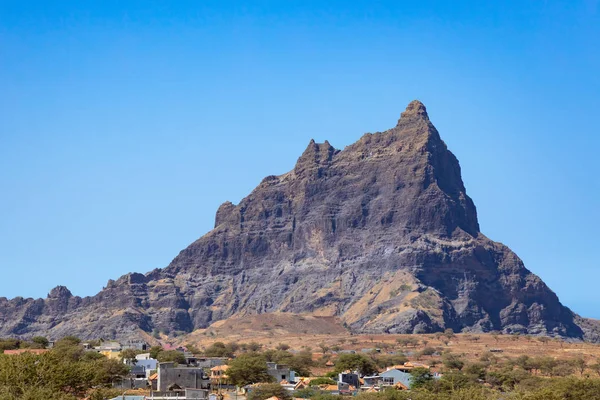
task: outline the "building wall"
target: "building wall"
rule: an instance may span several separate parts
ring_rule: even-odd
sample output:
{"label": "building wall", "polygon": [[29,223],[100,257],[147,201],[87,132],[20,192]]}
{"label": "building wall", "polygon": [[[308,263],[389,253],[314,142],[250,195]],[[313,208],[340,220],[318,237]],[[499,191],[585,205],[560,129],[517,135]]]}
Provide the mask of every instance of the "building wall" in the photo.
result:
{"label": "building wall", "polygon": [[181,388],[202,389],[210,389],[210,381],[204,372],[201,368],[183,367],[174,368],[174,363],[159,363],[158,374],[158,380],[157,389],[160,391],[167,391],[173,384],[177,385]]}
{"label": "building wall", "polygon": [[120,351],[116,350],[102,350],[98,352],[110,359],[119,359],[120,357]]}
{"label": "building wall", "polygon": [[289,368],[281,368],[274,369],[270,368],[269,370],[268,368],[268,374],[275,378],[275,382],[280,382],[283,380],[285,380],[289,382],[293,380],[290,373],[291,372]]}
{"label": "building wall", "polygon": [[351,373],[340,373],[338,377],[338,381],[346,383],[353,386],[357,389],[360,385],[359,377],[357,374]]}
{"label": "building wall", "polygon": [[405,386],[410,387],[411,380],[412,378],[410,374],[406,372],[400,371],[396,369],[391,369],[389,370],[379,374],[381,378],[387,377],[391,377],[394,379],[393,384],[400,382],[405,385]]}

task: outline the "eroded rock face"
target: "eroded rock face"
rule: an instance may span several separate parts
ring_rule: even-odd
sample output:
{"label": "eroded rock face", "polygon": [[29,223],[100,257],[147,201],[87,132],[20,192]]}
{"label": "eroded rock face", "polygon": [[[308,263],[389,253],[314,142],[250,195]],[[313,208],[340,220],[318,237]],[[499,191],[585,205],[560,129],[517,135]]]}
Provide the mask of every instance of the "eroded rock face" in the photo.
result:
{"label": "eroded rock face", "polygon": [[574,315],[539,278],[530,272],[510,249],[480,234],[476,210],[463,185],[459,163],[441,139],[421,102],[411,102],[393,129],[366,135],[340,152],[327,142],[321,144],[311,141],[292,171],[280,176],[268,176],[238,206],[226,201],[217,211],[214,229],[180,252],[168,267],[145,274],[130,274],[110,283],[94,297],[80,299],[61,287],[54,289],[46,300],[20,299],[0,299],[0,335],[50,335],[76,334],[85,337],[124,337],[138,330],[191,331],[232,316],[279,311],[337,316],[356,332],[424,333],[450,328],[456,331],[502,331],[592,338],[595,326]]}

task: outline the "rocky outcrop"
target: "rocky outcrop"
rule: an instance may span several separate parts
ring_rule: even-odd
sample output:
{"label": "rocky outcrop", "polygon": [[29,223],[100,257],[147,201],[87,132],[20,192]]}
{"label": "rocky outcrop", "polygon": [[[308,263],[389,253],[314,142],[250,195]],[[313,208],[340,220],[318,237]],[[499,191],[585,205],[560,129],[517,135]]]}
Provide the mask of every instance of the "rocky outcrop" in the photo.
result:
{"label": "rocky outcrop", "polygon": [[311,140],[292,171],[282,175],[266,177],[250,194],[236,205],[226,201],[217,211],[214,229],[183,250],[167,267],[143,274],[130,274],[111,282],[96,296],[85,298],[74,297],[65,287],[54,288],[46,300],[0,299],[0,335],[50,335],[76,334],[85,337],[123,337],[138,331],[189,332],[226,318],[277,311],[339,317],[350,329],[358,332],[423,333],[451,328],[456,331],[502,331],[596,339],[597,325],[573,314],[538,277],[530,272],[510,249],[485,237],[479,230],[476,210],[463,185],[459,163],[440,138],[423,104],[415,100],[406,108],[394,129],[365,135],[343,150]]}

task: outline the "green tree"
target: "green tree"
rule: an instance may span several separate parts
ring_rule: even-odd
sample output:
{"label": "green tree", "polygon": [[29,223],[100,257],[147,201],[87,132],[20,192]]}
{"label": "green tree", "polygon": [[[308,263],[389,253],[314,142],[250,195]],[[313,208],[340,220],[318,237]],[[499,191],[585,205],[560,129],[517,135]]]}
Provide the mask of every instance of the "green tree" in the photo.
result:
{"label": "green tree", "polygon": [[454,354],[450,353],[447,353],[443,355],[442,359],[443,365],[447,368],[451,369],[460,370],[464,367],[464,363],[460,358],[460,357]]}
{"label": "green tree", "polygon": [[291,400],[292,398],[290,392],[277,383],[267,383],[258,386],[251,391],[247,398],[249,400],[265,400],[272,397],[276,397],[283,400]]}
{"label": "green tree", "polygon": [[81,339],[75,336],[65,336],[57,341],[54,345],[67,345],[76,346],[81,344]]}
{"label": "green tree", "polygon": [[47,348],[48,344],[49,346],[49,341],[46,337],[40,336],[34,336],[31,341],[38,346],[43,349]]}
{"label": "green tree", "polygon": [[198,347],[192,344],[186,344],[186,346],[187,350],[193,354],[201,354],[202,352]]}
{"label": "green tree", "polygon": [[184,354],[181,352],[176,350],[172,350],[164,351],[164,350],[158,353],[157,360],[160,362],[173,362],[179,364],[185,364],[186,360]]}
{"label": "green tree", "polygon": [[230,362],[227,374],[233,383],[238,386],[244,386],[250,384],[261,382],[273,382],[273,377],[268,374],[268,370],[265,357],[259,354],[247,353],[249,354],[243,354]]}
{"label": "green tree", "polygon": [[410,375],[411,373],[411,389],[415,389],[423,387],[432,380],[432,377],[429,370],[430,369],[418,367],[411,370]]}
{"label": "green tree", "polygon": [[311,398],[311,399],[318,395],[320,393],[318,389],[309,387],[304,389],[296,390],[294,392],[294,397],[296,398],[307,399]]}
{"label": "green tree", "polygon": [[311,380],[309,384],[311,386],[328,385],[332,385],[336,383],[335,381],[329,378],[323,377],[319,377]]}
{"label": "green tree", "polygon": [[125,349],[120,352],[120,359],[131,363],[136,363],[136,359],[137,353],[134,349]]}
{"label": "green tree", "polygon": [[247,348],[249,351],[256,352],[262,349],[263,345],[256,342],[251,342],[247,344]]}
{"label": "green tree", "polygon": [[160,346],[152,346],[149,351],[150,357],[157,360],[159,353],[163,351],[163,348]]}
{"label": "green tree", "polygon": [[0,339],[0,352],[2,352],[5,350],[13,350],[18,349],[20,345],[20,341],[16,339],[10,338],[3,338],[5,339]]}
{"label": "green tree", "polygon": [[364,375],[368,375],[373,374],[378,372],[377,366],[372,359],[360,354],[341,354],[335,362],[335,371],[339,373],[348,370],[356,370],[360,373]]}
{"label": "green tree", "polygon": [[205,349],[204,354],[209,357],[233,357],[233,352],[231,347],[228,348],[223,342],[216,342]]}

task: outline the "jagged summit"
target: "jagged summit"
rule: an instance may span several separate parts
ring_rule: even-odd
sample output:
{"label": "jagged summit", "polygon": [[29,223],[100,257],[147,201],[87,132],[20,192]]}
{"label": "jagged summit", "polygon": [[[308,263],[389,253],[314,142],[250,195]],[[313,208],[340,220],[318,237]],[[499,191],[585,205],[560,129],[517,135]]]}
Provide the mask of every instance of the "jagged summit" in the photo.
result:
{"label": "jagged summit", "polygon": [[67,287],[63,286],[56,286],[56,287],[52,289],[48,295],[48,298],[68,298],[72,297],[72,293],[71,292]]}
{"label": "jagged summit", "polygon": [[580,338],[595,338],[594,327],[562,305],[554,294],[540,279],[525,268],[521,260],[506,246],[492,241],[479,232],[476,209],[463,184],[459,162],[440,137],[421,101],[410,102],[396,126],[384,132],[366,134],[343,150],[311,140],[290,173],[265,177],[238,205],[226,201],[217,210],[214,229],[181,251],[167,267],[145,274],[129,274],[109,283],[98,295],[88,298],[71,297],[66,288],[56,288],[46,300],[0,298],[0,336],[44,334],[54,338],[72,333],[83,338],[130,336],[137,331],[188,332],[227,318],[272,312],[311,313],[338,318],[355,332],[423,333],[451,328],[455,331],[496,331],[543,334]]}
{"label": "jagged summit", "polygon": [[409,103],[404,112],[401,113],[401,118],[407,118],[416,117],[426,119],[428,120],[429,118],[424,104],[418,100],[414,100]]}

